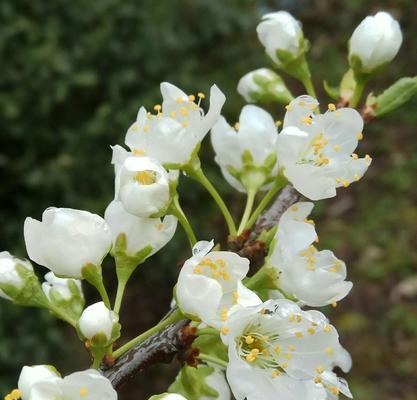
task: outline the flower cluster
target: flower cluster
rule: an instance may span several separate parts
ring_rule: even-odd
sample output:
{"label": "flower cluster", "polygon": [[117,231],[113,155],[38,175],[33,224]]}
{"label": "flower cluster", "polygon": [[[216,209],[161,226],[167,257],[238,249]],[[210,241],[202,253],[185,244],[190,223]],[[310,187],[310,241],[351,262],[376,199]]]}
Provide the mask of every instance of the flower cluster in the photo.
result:
{"label": "flower cluster", "polygon": [[[337,100],[337,104],[329,103],[325,112],[321,113],[306,58],[309,46],[299,21],[285,11],[265,15],[256,30],[273,67],[299,80],[307,93],[294,98],[278,72],[265,68],[250,72],[239,80],[238,91],[249,103],[286,103],[282,121],[276,121],[273,115],[254,104],[244,105],[237,123],[230,125],[221,114],[225,96],[216,85],[211,86],[208,110],[204,112],[204,93],[188,94],[167,81],[161,84],[162,101],[149,112],[142,106],[124,138],[126,147],[113,145],[114,195],[102,217],[83,210],[50,207],[44,211],[41,221],[28,217],[24,224],[24,238],[29,259],[49,270],[41,284],[30,261],[18,258],[5,251],[0,253],[0,297],[20,305],[44,308],[73,326],[92,357],[92,368],[62,378],[54,367],[42,365],[23,368],[16,388],[4,400],[118,399],[109,380],[98,371],[101,364],[109,364],[146,339],[181,319],[191,319],[191,329],[196,331],[193,349],[185,349],[189,356],[167,393],[156,395],[150,399],[181,400],[271,400],[335,400],[341,394],[352,398],[347,382],[333,371],[337,367],[345,373],[351,368],[351,357],[340,343],[337,331],[322,312],[307,307],[333,306],[351,292],[352,284],[347,278],[346,265],[329,250],[318,250],[315,223],[310,217],[314,204],[301,200],[282,211],[274,226],[255,225],[258,218],[281,189],[287,184],[310,201],[336,197],[338,188],[346,188],[363,177],[371,163],[370,155],[359,156],[356,149],[363,138],[364,120],[356,109],[367,81],[396,55],[403,40],[399,25],[389,14],[381,12],[364,20],[352,34],[348,56],[351,67],[337,89],[325,86],[329,95]],[[174,290],[173,311],[157,325],[121,346],[114,346],[122,331],[119,316],[127,283],[138,266],[165,246],[174,236],[179,221],[191,244],[191,255],[183,264]],[[221,242],[198,240],[181,206],[177,189],[183,176],[194,179],[205,187],[219,207],[229,230],[228,247],[222,249]],[[199,157],[202,141],[209,131],[216,161],[226,181],[247,198],[239,225],[216,189],[204,174]],[[113,257],[118,286],[112,302],[104,284],[102,262],[109,255]],[[100,301],[85,307],[82,282],[96,287]],[[396,87],[373,103],[375,116],[379,107],[391,108],[386,99],[395,97],[397,106],[400,102]],[[256,240],[259,252],[256,259],[244,251],[247,238]]]}

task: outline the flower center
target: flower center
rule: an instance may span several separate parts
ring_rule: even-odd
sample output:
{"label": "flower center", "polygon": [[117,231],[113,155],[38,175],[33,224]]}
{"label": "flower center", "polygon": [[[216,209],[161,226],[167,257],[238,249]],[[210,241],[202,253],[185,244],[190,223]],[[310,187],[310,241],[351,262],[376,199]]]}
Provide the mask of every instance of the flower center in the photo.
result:
{"label": "flower center", "polygon": [[4,397],[4,400],[19,400],[21,397],[22,396],[20,390],[18,389],[14,389],[8,394]]}
{"label": "flower center", "polygon": [[230,275],[227,269],[225,261],[221,259],[217,259],[214,261],[209,258],[204,258],[194,269],[194,273],[199,274],[203,274],[206,276],[213,278],[217,280],[223,279],[225,281],[230,280]]}
{"label": "flower center", "polygon": [[146,171],[140,171],[135,174],[133,179],[142,185],[150,185],[155,183],[157,179],[157,173],[154,171],[144,170]]}

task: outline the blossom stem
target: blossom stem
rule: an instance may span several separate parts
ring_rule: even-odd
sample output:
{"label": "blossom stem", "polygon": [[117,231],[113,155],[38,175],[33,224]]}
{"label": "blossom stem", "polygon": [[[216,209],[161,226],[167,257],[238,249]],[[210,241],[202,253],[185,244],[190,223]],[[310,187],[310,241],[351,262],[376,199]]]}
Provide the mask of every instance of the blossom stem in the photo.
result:
{"label": "blossom stem", "polygon": [[96,284],[98,285],[94,285],[102,298],[104,303],[108,309],[111,309],[111,305],[109,297],[107,291],[105,287],[102,279]]}
{"label": "blossom stem", "polygon": [[357,79],[356,85],[355,86],[353,95],[351,100],[349,106],[353,108],[357,106],[360,100],[367,81],[366,79]]}
{"label": "blossom stem", "polygon": [[205,175],[201,168],[193,169],[187,171],[187,174],[202,184],[211,195],[217,204],[222,213],[224,217],[230,233],[232,235],[236,235],[237,232],[235,224],[229,210],[221,197],[215,188]]}
{"label": "blossom stem", "polygon": [[227,368],[228,363],[225,361],[221,359],[211,355],[203,353],[200,353],[196,358],[202,361],[213,363],[225,369]]}
{"label": "blossom stem", "polygon": [[115,313],[119,314],[123,297],[126,286],[127,283],[129,278],[125,279],[120,279],[119,277],[117,290],[116,297],[113,310],[114,310]]}
{"label": "blossom stem", "polygon": [[271,188],[263,198],[245,225],[245,229],[250,229],[256,221],[259,216],[265,208],[278,192],[284,187],[287,182],[286,178],[280,173],[279,174]]}
{"label": "blossom stem", "polygon": [[250,215],[252,211],[257,190],[251,189],[249,189],[247,193],[247,197],[245,209],[238,230],[237,234],[238,236],[242,234],[250,217]]}
{"label": "blossom stem", "polygon": [[315,98],[317,98],[316,92],[315,91],[314,86],[312,82],[310,74],[305,74],[301,79],[301,81],[305,88],[307,92],[307,94]]}
{"label": "blossom stem", "polygon": [[135,346],[141,343],[148,338],[166,327],[184,318],[184,316],[179,309],[177,310],[165,319],[161,321],[156,325],[138,336],[131,340],[112,353],[114,358],[118,358]]}
{"label": "blossom stem", "polygon": [[191,246],[191,248],[194,246],[197,241],[196,237],[192,228],[179,202],[177,194],[173,199],[169,212],[177,218],[184,230],[187,236]]}

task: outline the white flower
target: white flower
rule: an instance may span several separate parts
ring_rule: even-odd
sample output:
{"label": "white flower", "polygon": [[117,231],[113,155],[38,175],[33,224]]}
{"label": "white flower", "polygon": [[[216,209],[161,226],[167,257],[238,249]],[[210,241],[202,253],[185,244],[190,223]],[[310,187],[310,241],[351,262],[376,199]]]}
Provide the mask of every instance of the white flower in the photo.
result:
{"label": "white flower", "polygon": [[265,48],[268,55],[278,65],[286,60],[281,60],[277,53],[277,50],[285,52],[295,58],[302,52],[304,51],[303,38],[303,34],[300,22],[295,19],[292,15],[284,11],[280,11],[278,12],[270,13],[263,16],[262,20],[257,27],[258,38]]}
{"label": "white flower", "polygon": [[220,327],[228,317],[229,312],[233,305],[240,304],[247,305],[260,304],[259,298],[242,284],[241,280],[245,277],[249,269],[249,260],[241,257],[235,253],[224,251],[210,251],[213,246],[213,242],[198,242],[193,249],[193,257],[187,260],[181,270],[176,288],[176,295],[177,303],[181,310],[188,315],[197,317],[209,326]]}
{"label": "white flower", "polygon": [[74,373],[62,379],[53,367],[45,366],[37,366],[33,367],[24,367],[21,372],[18,385],[20,394],[22,400],[81,400],[85,399],[94,400],[117,400],[117,393],[113,388],[109,380],[103,376],[97,371],[92,369]]}
{"label": "white flower", "polygon": [[229,362],[227,369],[227,378],[236,400],[256,400],[278,398],[285,400],[307,399],[321,400],[325,398],[323,389],[313,381],[325,371],[332,369],[339,355],[340,346],[335,328],[331,325],[323,314],[317,311],[303,311],[294,303],[288,300],[271,300],[259,306],[236,308],[222,329],[222,340],[228,347]]}
{"label": "white flower", "polygon": [[[218,395],[215,399],[216,400],[231,400],[231,394],[229,386],[227,383],[224,372],[216,367],[213,372],[205,378],[205,383],[213,389],[217,391]],[[202,396],[197,400],[215,400],[211,396]]]}
{"label": "white flower", "polygon": [[142,217],[148,217],[164,210],[167,206],[170,199],[169,178],[168,173],[156,159],[135,156],[125,150],[119,146],[114,146],[112,163],[115,164],[115,199],[121,201],[126,211],[134,215]]}
{"label": "white flower", "polygon": [[[244,191],[246,186],[250,185],[253,182],[244,180],[250,177],[245,173],[248,169],[248,162],[252,167],[249,173],[258,174],[261,184],[270,179],[277,173],[276,154],[276,146],[278,135],[278,130],[271,115],[259,107],[252,105],[245,105],[242,110],[239,119],[239,121],[233,129],[222,116],[214,126],[211,132],[211,141],[216,154],[215,160],[219,165],[226,180],[237,190]],[[246,162],[243,160],[248,158],[251,159]],[[268,158],[273,161],[268,163]],[[263,189],[268,189],[264,185]]]}
{"label": "white flower", "polygon": [[344,262],[336,258],[332,252],[328,250],[318,251],[313,244],[317,237],[313,221],[307,219],[313,207],[313,203],[299,202],[290,207],[281,217],[275,237],[276,242],[270,257],[270,263],[279,271],[279,286],[286,292],[296,297],[301,303],[309,306],[318,307],[334,303],[345,297],[352,288],[352,283],[346,280],[346,267]]}
{"label": "white flower", "polygon": [[283,103],[287,103],[292,100],[292,96],[281,77],[271,70],[266,68],[260,68],[244,75],[239,81],[237,88],[238,93],[242,95],[247,102],[261,102],[278,101]]}
{"label": "white flower", "polygon": [[163,164],[179,167],[189,162],[193,152],[219,117],[221,109],[225,101],[225,97],[215,84],[211,87],[210,96],[210,109],[205,117],[199,101],[205,96],[199,92],[199,100],[196,105],[194,95],[189,96],[172,84],[165,82],[160,84],[163,101],[162,106],[158,105],[154,107],[158,115],[150,115],[143,106],[139,111],[136,122],[128,129],[125,142],[135,154],[148,156],[157,159]]}
{"label": "white flower", "polygon": [[81,278],[82,268],[87,264],[100,265],[103,259],[110,249],[111,245],[111,235],[110,230],[105,221],[99,216],[85,211],[72,209],[51,207],[44,211],[41,222],[30,217],[26,218],[24,225],[24,234],[27,252],[30,258],[37,263],[48,268],[58,276],[73,278]]}
{"label": "white flower", "polygon": [[51,299],[51,293],[57,293],[64,300],[70,300],[74,295],[73,291],[71,290],[70,286],[77,289],[77,294],[82,300],[84,297],[80,280],[60,278],[55,276],[54,272],[50,272],[45,275],[45,281],[42,285],[42,289],[45,294],[50,301]]}
{"label": "white flower", "polygon": [[318,115],[312,113],[318,107],[318,102],[310,96],[300,96],[288,104],[283,126],[284,128],[278,136],[278,164],[284,168],[284,173],[287,178],[300,193],[312,200],[317,200],[336,196],[336,187],[347,187],[351,183],[360,179],[366,171],[372,158],[367,155],[363,158],[359,158],[357,154],[353,153],[362,137],[363,120],[356,110],[349,108],[342,108],[335,111],[334,105],[329,105],[330,109],[324,114]]}
{"label": "white flower", "polygon": [[120,235],[124,235],[126,240],[126,254],[133,257],[139,252],[149,245],[152,249],[148,257],[154,254],[169,242],[172,238],[175,232],[177,225],[177,219],[171,215],[166,216],[162,219],[158,218],[146,218],[138,217],[127,212],[124,208],[121,202],[116,201],[112,201],[107,208],[105,212],[105,219],[111,230],[113,238],[113,243],[115,246]]}
{"label": "white flower", "polygon": [[97,334],[103,334],[106,338],[109,342],[112,338],[112,333],[114,325],[118,323],[118,315],[112,311],[107,308],[103,302],[98,302],[86,308],[83,312],[79,320],[79,325],[80,331],[85,338],[90,340],[94,338]]}
{"label": "white flower", "polygon": [[318,377],[316,377],[314,381],[318,387],[321,387],[326,390],[326,400],[337,400],[340,393],[349,398],[353,398],[346,380],[342,378],[340,378],[334,373],[330,371],[325,371],[320,373]]}
{"label": "white flower", "polygon": [[31,400],[32,398],[31,393],[33,388],[36,383],[44,381],[55,381],[59,376],[58,372],[53,367],[46,365],[40,365],[36,366],[24,366],[21,371],[18,382],[18,389],[20,393],[23,400]]}
{"label": "white flower", "polygon": [[383,12],[379,12],[373,16],[367,16],[357,27],[353,33],[350,40],[349,57],[351,64],[355,69],[355,62],[354,57],[358,57],[361,63],[359,67],[362,72],[369,72],[382,65],[391,61],[397,54],[402,43],[402,35],[399,23],[389,13]]}
{"label": "white flower", "polygon": [[[17,265],[21,266],[29,271],[33,271],[32,265],[26,260],[19,259],[11,255],[9,252],[4,251],[0,253],[0,285],[10,287],[18,290],[23,288],[24,282],[17,269]],[[9,297],[0,287],[0,297],[11,301],[10,295]]]}

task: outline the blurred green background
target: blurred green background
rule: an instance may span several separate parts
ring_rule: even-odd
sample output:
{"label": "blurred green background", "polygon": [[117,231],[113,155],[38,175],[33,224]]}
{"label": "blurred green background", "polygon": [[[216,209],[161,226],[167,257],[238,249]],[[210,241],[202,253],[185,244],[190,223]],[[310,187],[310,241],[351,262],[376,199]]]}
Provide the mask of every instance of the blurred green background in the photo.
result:
{"label": "blurred green background", "polygon": [[[160,101],[158,82],[167,80],[190,92],[207,91],[211,83],[217,83],[228,97],[224,112],[231,122],[236,121],[243,101],[234,89],[243,73],[268,64],[256,37],[255,29],[262,13],[285,8],[303,22],[305,35],[313,44],[308,57],[322,104],[329,102],[321,87],[322,78],[335,85],[346,68],[346,43],[356,25],[367,15],[382,9],[389,11],[400,20],[404,35],[404,43],[396,60],[367,87],[378,93],[401,76],[415,76],[417,61],[415,0],[283,0],[279,1],[247,0],[99,0],[57,0],[51,1],[3,0],[0,5],[0,248],[25,257],[22,229],[24,218],[29,215],[38,219],[45,208],[52,205],[86,209],[101,214],[114,194],[110,145],[123,142],[124,134],[142,104],[150,107]],[[372,167],[360,183],[339,191],[337,198],[319,202],[314,210],[323,249],[329,247],[348,264],[350,278],[355,284],[350,296],[334,310],[325,310],[338,326],[342,342],[352,353],[354,366],[349,378],[353,394],[360,400],[417,400],[417,186],[416,98],[390,116],[367,127],[358,152],[374,156]],[[55,363],[63,373],[87,367],[88,357],[73,332],[42,311],[19,308],[0,301],[0,395],[16,386],[16,378],[23,364]],[[190,256],[184,234],[178,229],[175,239],[137,272],[128,292],[122,316],[126,337],[131,337],[155,323],[167,309],[180,262]],[[180,189],[184,207],[201,238],[224,238],[225,230],[219,213],[205,192],[193,183],[183,179]],[[121,400],[146,399],[149,394],[164,391],[179,365],[153,367],[127,384],[120,396]],[[224,182],[212,160],[212,149],[207,139],[202,154],[208,174],[238,216],[244,200]],[[115,280],[109,259],[106,264],[107,285],[114,292]],[[288,78],[288,84],[296,95],[303,92],[297,83]],[[277,118],[282,117],[283,108],[271,108]],[[95,292],[87,290],[88,301],[96,301]]]}

